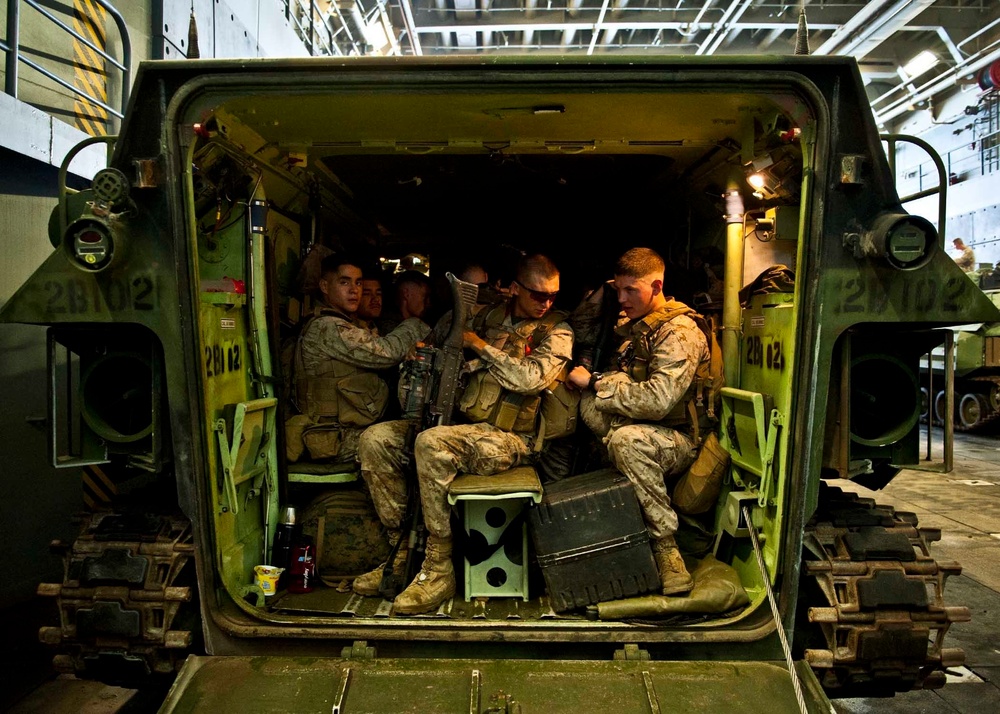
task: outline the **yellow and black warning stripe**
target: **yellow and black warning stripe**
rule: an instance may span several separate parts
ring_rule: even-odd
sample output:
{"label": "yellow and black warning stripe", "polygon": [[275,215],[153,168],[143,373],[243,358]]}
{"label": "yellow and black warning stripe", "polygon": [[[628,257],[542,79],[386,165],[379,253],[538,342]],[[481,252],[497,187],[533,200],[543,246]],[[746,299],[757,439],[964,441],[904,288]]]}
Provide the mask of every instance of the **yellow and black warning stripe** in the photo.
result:
{"label": "yellow and black warning stripe", "polygon": [[[73,48],[74,70],[74,87],[105,104],[108,98],[108,73],[105,59],[92,48],[74,37]],[[103,51],[107,52],[107,35],[106,28],[107,14],[103,7],[90,0],[73,0],[73,28],[81,36]],[[108,114],[105,109],[77,94],[74,104],[75,123],[77,127],[92,136],[102,136],[108,134]]]}
{"label": "yellow and black warning stripe", "polygon": [[89,465],[82,468],[82,481],[84,502],[87,508],[94,510],[110,504],[118,492],[116,485],[104,472],[98,465]]}

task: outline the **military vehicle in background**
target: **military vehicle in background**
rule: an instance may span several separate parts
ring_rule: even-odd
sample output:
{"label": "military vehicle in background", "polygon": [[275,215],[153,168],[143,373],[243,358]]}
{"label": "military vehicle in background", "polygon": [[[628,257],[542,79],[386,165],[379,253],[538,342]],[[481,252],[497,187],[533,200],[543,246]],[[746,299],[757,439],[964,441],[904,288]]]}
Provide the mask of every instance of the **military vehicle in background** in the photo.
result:
{"label": "military vehicle in background", "polygon": [[[961,326],[954,331],[954,375],[953,400],[951,409],[953,428],[958,431],[986,431],[1000,418],[1000,323],[988,322]],[[924,408],[923,419],[930,413],[929,405],[933,404],[933,425],[943,425],[949,409],[945,384],[945,358],[943,350],[936,350],[929,361],[925,359],[921,362],[922,384],[921,390]],[[969,274],[994,304],[1000,307],[1000,278],[993,269]],[[933,365],[933,373],[928,368],[928,364]],[[934,396],[933,402],[929,397],[932,392]]]}
{"label": "military vehicle in background", "polygon": [[[916,517],[825,485],[825,478],[885,484],[902,468],[920,466],[920,358],[945,343],[946,326],[1000,321],[999,312],[943,251],[934,226],[902,209],[854,60],[836,57],[611,57],[601,58],[385,59],[161,62],[141,65],[121,134],[90,189],[65,192],[51,220],[52,255],[2,309],[2,320],[49,325],[51,457],[56,466],[95,469],[121,493],[112,511],[94,513],[65,553],[65,581],[38,589],[58,603],[62,626],[42,629],[61,670],[122,682],[183,668],[165,709],[254,707],[267,700],[393,712],[404,697],[422,711],[511,711],[526,703],[551,712],[576,711],[600,701],[621,711],[659,711],[660,704],[709,710],[766,700],[773,711],[828,711],[825,696],[879,695],[944,684],[944,668],[961,664],[964,655],[943,642],[951,622],[969,619],[968,609],[944,604],[944,583],[960,566],[934,561],[927,546],[941,534],[918,526]],[[529,558],[503,566],[529,568],[528,588],[514,597],[457,597],[430,616],[394,617],[390,602],[356,597],[344,585],[358,561],[312,593],[266,595],[254,580],[255,566],[268,563],[281,512],[330,493],[347,493],[338,512],[324,511],[323,547],[349,558],[380,553],[360,532],[370,523],[355,470],[286,462],[280,346],[311,309],[310,272],[319,254],[357,249],[385,259],[425,255],[437,280],[473,247],[504,245],[545,252],[563,267],[562,301],[571,308],[629,246],[650,245],[671,260],[671,276],[685,275],[678,256],[709,245],[724,254],[721,300],[714,302],[726,367],[718,435],[733,460],[718,501],[706,514],[683,519],[701,549],[733,574],[746,603],[716,612],[683,612],[685,598],[664,599],[670,617],[601,619],[599,611],[554,612]],[[784,279],[755,279],[771,268]]]}

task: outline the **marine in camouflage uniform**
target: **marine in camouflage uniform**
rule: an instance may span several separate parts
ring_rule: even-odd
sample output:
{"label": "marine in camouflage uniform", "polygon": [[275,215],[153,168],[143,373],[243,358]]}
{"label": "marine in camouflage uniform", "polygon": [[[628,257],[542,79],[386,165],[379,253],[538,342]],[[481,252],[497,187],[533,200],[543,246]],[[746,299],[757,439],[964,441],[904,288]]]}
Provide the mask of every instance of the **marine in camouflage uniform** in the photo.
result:
{"label": "marine in camouflage uniform", "polygon": [[955,249],[961,253],[960,257],[955,258],[955,262],[963,271],[968,272],[975,270],[976,266],[976,262],[974,250],[965,244],[962,238],[955,238],[953,242]]}
{"label": "marine in camouflage uniform", "polygon": [[[455,593],[455,578],[451,560],[450,507],[447,502],[448,487],[459,473],[491,475],[505,471],[532,457],[539,446],[537,427],[538,395],[553,384],[571,360],[573,333],[561,316],[548,315],[560,283],[556,267],[544,256],[530,256],[522,261],[511,301],[499,309],[493,308],[472,322],[475,329],[466,331],[462,342],[479,356],[473,363],[474,375],[461,400],[460,410],[476,423],[434,427],[417,434],[414,445],[414,456],[424,520],[429,535],[424,566],[411,584],[394,601],[394,613],[414,614],[434,609]],[[404,422],[388,422],[370,427],[362,436],[359,448],[362,472],[380,517],[393,537],[397,539],[407,501],[403,457],[408,425]],[[485,380],[495,380],[504,395],[525,395],[534,408],[522,406],[510,420],[495,416],[497,410],[476,411],[484,405],[477,398],[490,390],[477,390]],[[376,595],[382,568],[355,579],[354,591],[366,595]],[[393,569],[406,560],[400,555]]]}
{"label": "marine in camouflage uniform", "polygon": [[294,361],[294,385],[295,403],[299,413],[286,422],[286,441],[289,461],[297,461],[307,449],[311,459],[348,463],[356,459],[360,433],[370,424],[381,416],[388,399],[388,388],[376,372],[399,364],[415,345],[429,333],[430,327],[417,317],[406,319],[392,332],[383,337],[357,321],[355,315],[361,292],[361,270],[347,259],[332,256],[324,261],[320,288],[324,301],[304,328],[296,346]]}
{"label": "marine in camouflage uniform", "polygon": [[689,400],[699,365],[707,365],[710,358],[708,342],[699,324],[684,313],[691,312],[686,306],[662,295],[663,260],[651,249],[637,248],[624,254],[617,265],[614,286],[626,318],[615,328],[619,343],[617,370],[602,374],[578,365],[569,375],[570,382],[586,390],[581,403],[581,416],[590,429],[604,441],[611,463],[633,483],[652,542],[665,595],[689,591],[694,584],[684,565],[674,539],[678,522],[666,489],[665,477],[683,472],[694,462],[699,444],[689,433]]}

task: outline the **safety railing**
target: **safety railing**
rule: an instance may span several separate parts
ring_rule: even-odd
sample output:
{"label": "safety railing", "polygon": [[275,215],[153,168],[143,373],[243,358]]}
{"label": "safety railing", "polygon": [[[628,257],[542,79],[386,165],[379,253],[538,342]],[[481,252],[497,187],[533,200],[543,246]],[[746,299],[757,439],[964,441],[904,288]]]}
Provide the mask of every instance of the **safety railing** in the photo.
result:
{"label": "safety railing", "polygon": [[327,55],[337,55],[342,54],[334,41],[329,26],[320,19],[320,12],[315,0],[284,0],[284,10],[286,19],[294,24],[297,33],[312,56],[320,54]]}
{"label": "safety railing", "polygon": [[[1000,94],[991,97],[987,96],[981,104],[982,110],[972,119],[974,130],[971,138],[959,143],[951,149],[941,154],[951,184],[987,176],[1000,172]],[[908,186],[915,186],[918,191],[922,191],[935,180],[936,168],[932,160],[925,160],[901,170],[897,179]]]}
{"label": "safety railing", "polygon": [[[122,48],[122,57],[120,61],[99,47],[61,20],[36,0],[7,0],[7,41],[0,40],[0,49],[6,53],[5,70],[5,93],[16,98],[18,94],[18,77],[19,63],[23,63],[72,93],[101,108],[119,119],[123,118],[127,106],[131,80],[131,44],[127,26],[121,14],[107,0],[90,0],[104,9],[113,20],[118,30]],[[122,79],[120,108],[111,107],[105,102],[57,75],[23,54],[19,43],[20,29],[20,13],[22,3],[31,7],[50,22],[83,44],[120,71]]]}

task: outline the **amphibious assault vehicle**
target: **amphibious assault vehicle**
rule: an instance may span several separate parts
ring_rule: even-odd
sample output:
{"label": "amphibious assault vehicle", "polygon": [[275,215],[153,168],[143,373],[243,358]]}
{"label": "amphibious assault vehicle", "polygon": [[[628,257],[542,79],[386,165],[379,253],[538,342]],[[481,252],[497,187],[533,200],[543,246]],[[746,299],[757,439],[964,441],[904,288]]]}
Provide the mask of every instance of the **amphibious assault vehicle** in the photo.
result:
{"label": "amphibious assault vehicle", "polygon": [[[952,403],[949,409],[945,387],[945,359],[943,350],[936,350],[930,359],[922,362],[922,392],[925,416],[933,414],[933,423],[942,425],[950,420],[955,431],[987,431],[994,428],[1000,412],[1000,326],[995,323],[976,323],[956,329],[954,335],[955,350],[951,361],[955,375],[952,391]],[[1000,292],[996,288],[996,277],[992,273],[987,275],[969,274],[984,290],[985,294],[996,304],[1000,301]],[[953,419],[947,420],[944,415],[950,413]],[[928,398],[933,393],[934,399]],[[932,364],[933,370],[927,368]],[[933,404],[933,412],[929,408]]]}
{"label": "amphibious assault vehicle", "polygon": [[[57,466],[98,469],[123,494],[113,511],[94,513],[65,553],[65,580],[38,589],[58,602],[63,626],[43,629],[42,640],[60,646],[59,669],[119,681],[182,669],[165,709],[258,707],[264,700],[294,701],[296,710],[370,711],[659,710],[661,706],[715,710],[761,700],[777,711],[829,711],[827,696],[877,695],[943,684],[943,670],[964,658],[943,640],[951,623],[969,618],[968,609],[944,604],[944,584],[961,567],[935,561],[927,548],[940,534],[918,526],[916,517],[823,483],[834,478],[884,485],[903,467],[921,466],[919,359],[947,341],[946,325],[1000,321],[996,308],[950,259],[933,224],[902,207],[854,60],[829,57],[494,58],[156,62],[141,66],[120,136],[109,140],[109,164],[85,191],[65,191],[50,225],[54,253],[3,308],[2,320],[49,325],[51,458]],[[637,244],[655,248],[671,262],[666,291],[692,277],[691,256],[707,247],[723,256],[698,307],[717,319],[727,375],[716,432],[733,459],[715,507],[687,520],[699,555],[729,569],[745,599],[715,612],[671,604],[668,613],[608,619],[596,608],[555,612],[529,551],[507,553],[506,566],[528,584],[506,597],[486,597],[498,579],[470,585],[434,614],[400,618],[379,598],[356,598],[344,585],[360,560],[385,557],[354,471],[286,463],[283,437],[282,345],[307,313],[310,255],[359,248],[388,261],[419,253],[438,278],[472,248],[503,246],[548,253],[562,266],[566,308],[609,275],[616,256]],[[280,512],[332,493],[341,505],[316,528],[325,556],[345,558],[313,593],[265,595],[254,582],[254,566],[268,563]]]}

